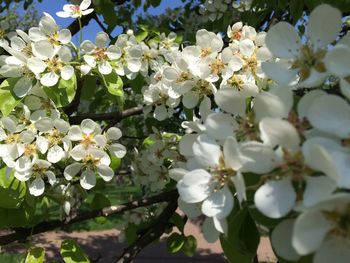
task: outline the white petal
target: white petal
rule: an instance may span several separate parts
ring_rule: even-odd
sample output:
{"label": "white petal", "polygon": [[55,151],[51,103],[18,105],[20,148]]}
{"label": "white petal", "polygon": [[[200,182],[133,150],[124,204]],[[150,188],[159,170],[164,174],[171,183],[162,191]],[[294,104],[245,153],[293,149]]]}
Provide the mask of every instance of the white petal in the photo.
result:
{"label": "white petal", "polygon": [[218,105],[222,109],[227,112],[238,115],[243,115],[245,114],[246,104],[246,100],[245,96],[241,93],[230,88],[221,88],[215,95],[215,101]]}
{"label": "white petal", "polygon": [[72,37],[71,34],[70,30],[67,29],[63,29],[59,31],[59,35],[58,37],[59,41],[63,44],[68,44],[71,40]]}
{"label": "white petal", "polygon": [[324,240],[324,241],[320,247],[316,252],[313,259],[315,263],[324,263],[333,262],[342,263],[346,263],[349,261],[350,255],[350,251],[348,241],[348,239],[335,235],[333,235],[328,238]]}
{"label": "white petal", "polygon": [[64,66],[61,70],[61,75],[62,79],[67,80],[71,79],[74,73],[74,68],[72,66],[68,65],[69,66]]}
{"label": "white petal", "polygon": [[52,171],[48,171],[44,174],[47,176],[48,180],[48,182],[51,184],[49,185],[54,185],[56,181],[56,177],[54,173]]}
{"label": "white petal", "polygon": [[32,87],[32,83],[31,79],[25,77],[21,77],[16,83],[13,89],[13,91],[17,97],[21,98],[25,96],[30,91]]}
{"label": "white petal", "polygon": [[314,100],[319,97],[326,94],[327,93],[322,90],[320,90],[316,89],[318,90],[313,90],[308,93],[301,98],[298,104],[297,109],[298,114],[300,119],[306,118],[307,117],[310,106],[312,105]]}
{"label": "white petal", "polygon": [[221,233],[217,231],[214,225],[213,219],[211,218],[206,218],[204,222],[202,227],[203,235],[206,241],[210,243],[214,243],[219,238],[220,234]]}
{"label": "white petal", "polygon": [[330,197],[337,187],[335,181],[330,178],[327,176],[320,176],[312,177],[308,176],[307,178],[306,176],[306,187],[304,191],[303,198],[303,202],[304,206],[309,207],[316,204],[321,201]]}
{"label": "white petal", "polygon": [[278,145],[286,148],[286,149],[294,151],[294,150],[298,149],[300,143],[300,139],[298,133],[296,129],[292,124],[287,121],[281,119],[273,118],[265,117],[267,118],[263,118],[259,124],[259,127],[262,141],[273,148]]}
{"label": "white petal", "polygon": [[275,153],[271,147],[262,143],[254,141],[249,141],[241,144],[240,149],[242,157],[243,166],[241,170],[243,172],[250,172],[258,174],[263,174],[267,173],[271,171],[276,167],[277,163]]}
{"label": "white petal", "polygon": [[211,191],[210,185],[209,185],[212,175],[206,171],[202,169],[198,169],[187,173],[177,184],[177,188],[179,192],[181,199],[187,203],[197,203],[202,201],[208,197]]}
{"label": "white petal", "polygon": [[53,145],[49,150],[47,156],[47,160],[52,163],[56,163],[60,161],[65,157],[65,153],[61,147],[57,145]]}
{"label": "white petal", "polygon": [[261,64],[263,72],[270,78],[279,84],[283,85],[287,85],[291,86],[291,85],[295,84],[298,78],[297,73],[299,72],[295,69],[290,69],[288,64],[280,62],[264,62]]}
{"label": "white petal", "polygon": [[85,146],[84,146],[80,144],[80,145],[75,146],[71,151],[70,154],[73,159],[77,161],[79,161],[83,158],[85,157],[86,153],[86,151]]}
{"label": "white petal", "polygon": [[109,41],[109,37],[108,37],[107,33],[103,32],[99,32],[99,34],[98,32],[95,38],[95,43],[97,47],[101,48],[105,48],[108,41]]}
{"label": "white petal", "polygon": [[91,4],[91,0],[83,0],[80,4],[80,10],[86,10]]}
{"label": "white petal", "polygon": [[202,214],[200,208],[201,207],[197,204],[192,204],[186,203],[180,198],[178,198],[178,203],[179,209],[183,211],[187,216],[189,218],[195,218],[201,215]]}
{"label": "white petal", "polygon": [[115,143],[114,143],[110,145],[108,149],[117,157],[119,158],[123,158],[126,155],[127,151],[125,146],[121,144]]}
{"label": "white petal", "polygon": [[46,68],[47,66],[43,61],[38,58],[34,57],[27,59],[27,65],[30,70],[34,73],[38,74],[43,72]]}
{"label": "white petal", "polygon": [[199,96],[197,92],[192,91],[185,93],[182,99],[183,104],[186,108],[191,109],[195,107],[198,103],[199,99]]}
{"label": "white petal", "polygon": [[113,178],[114,174],[114,173],[113,169],[106,165],[98,165],[97,168],[97,172],[101,177],[104,181],[108,182],[109,181]]}
{"label": "white petal", "polygon": [[234,202],[233,201],[233,197],[231,193],[227,187],[225,187],[221,190],[213,193],[202,203],[202,209],[201,209],[203,214],[209,217],[215,217],[219,219],[222,219],[228,216],[232,210]]}
{"label": "white petal", "polygon": [[233,131],[237,129],[238,128],[238,124],[237,123],[232,116],[228,114],[218,113],[212,113],[207,116],[205,123],[206,132],[211,138],[218,139],[218,140],[225,139],[229,136],[233,136]]}
{"label": "white petal", "polygon": [[324,60],[327,69],[333,74],[339,77],[346,77],[350,75],[349,68],[348,70],[350,58],[350,47],[345,45],[336,45],[333,49],[328,52]]}
{"label": "white petal", "polygon": [[203,134],[198,136],[196,141],[194,142],[193,147],[194,157],[196,158],[197,162],[201,164],[204,168],[215,167],[219,164],[219,159],[221,155],[221,151],[220,146],[216,144],[216,142],[205,134]]}
{"label": "white petal", "polygon": [[86,170],[84,171],[83,171],[81,176],[80,179],[80,184],[84,189],[88,190],[92,188],[96,185],[96,177],[95,172],[94,172],[90,170]]}
{"label": "white petal", "polygon": [[339,97],[334,95],[324,95],[314,100],[313,104],[310,107],[308,113],[308,119],[313,126],[318,129],[325,132],[339,136],[341,138],[346,138],[350,137],[350,107],[346,101]]}
{"label": "white petal", "polygon": [[315,47],[325,47],[335,40],[339,33],[341,29],[342,23],[342,15],[339,9],[333,7],[327,4],[323,4],[318,6],[312,11],[310,15],[309,20],[307,27],[307,34],[310,38],[312,42]]}
{"label": "white petal", "polygon": [[29,186],[29,190],[30,194],[35,196],[39,196],[43,194],[45,189],[45,184],[42,178],[38,177],[37,178],[33,180]]}
{"label": "white petal", "polygon": [[38,130],[42,132],[46,132],[52,129],[53,129],[53,121],[52,119],[48,117],[45,117],[41,119],[36,122],[35,121],[35,126]]}
{"label": "white petal", "polygon": [[284,220],[275,227],[272,233],[271,238],[272,245],[278,256],[279,256],[287,260],[293,261],[297,261],[300,257],[297,253],[292,245],[292,238],[293,228],[295,220],[293,219],[288,219]]}
{"label": "white petal", "polygon": [[280,218],[288,214],[293,208],[295,204],[296,198],[296,194],[293,188],[291,181],[287,178],[279,181],[272,180],[268,181],[257,190],[254,196],[254,201],[257,208],[265,215],[271,218]]}
{"label": "white petal", "polygon": [[112,71],[112,67],[108,61],[101,61],[98,65],[98,69],[101,74],[106,75],[110,74]]}
{"label": "white petal", "polygon": [[64,173],[64,175],[65,179],[69,181],[70,180],[76,176],[80,171],[82,166],[82,164],[78,163],[74,163],[69,165],[65,168]]}
{"label": "white petal", "polygon": [[45,74],[44,74],[41,79],[40,81],[42,85],[49,87],[56,85],[58,83],[59,77],[56,73],[52,72],[50,72]]}
{"label": "white petal", "polygon": [[90,119],[84,119],[81,123],[81,128],[82,132],[86,134],[90,134],[94,132],[96,128],[97,124],[92,120]]}
{"label": "white petal", "polygon": [[120,129],[115,127],[112,127],[108,129],[106,133],[108,139],[111,140],[117,140],[121,138],[122,137],[122,133]]}
{"label": "white petal", "polygon": [[179,180],[183,179],[184,176],[187,172],[188,174],[188,171],[184,169],[180,168],[175,168],[170,170],[169,171],[169,177],[176,181],[181,181]]}
{"label": "white petal", "polygon": [[294,225],[292,240],[293,246],[299,255],[306,255],[315,251],[319,248],[328,232],[333,227],[332,223],[325,218],[323,212],[319,211],[312,210],[303,213],[298,217]]}
{"label": "white petal", "polygon": [[298,35],[293,26],[286,22],[280,22],[275,25],[269,29],[265,39],[266,45],[273,54],[278,57],[283,58],[291,58],[297,56],[299,52],[298,51],[301,45],[301,41]]}
{"label": "white petal", "polygon": [[46,40],[40,40],[42,41],[35,42],[33,46],[33,51],[36,57],[37,57],[40,59],[46,60],[47,59],[51,59],[55,53],[55,51],[52,45]]}
{"label": "white petal", "polygon": [[234,170],[234,171],[238,171],[242,166],[242,163],[240,159],[240,153],[238,144],[235,138],[231,136],[226,139],[224,143],[223,150],[225,162],[225,166]]}
{"label": "white petal", "polygon": [[253,41],[249,39],[245,39],[241,41],[239,45],[240,45],[240,51],[243,56],[248,57],[250,58],[253,53],[255,49],[255,46]]}

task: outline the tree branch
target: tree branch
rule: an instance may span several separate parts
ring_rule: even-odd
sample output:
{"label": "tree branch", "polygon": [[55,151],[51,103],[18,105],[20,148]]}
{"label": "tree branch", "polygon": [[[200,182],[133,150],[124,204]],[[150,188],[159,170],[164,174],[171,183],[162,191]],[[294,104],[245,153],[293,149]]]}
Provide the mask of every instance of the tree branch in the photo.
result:
{"label": "tree branch", "polygon": [[80,222],[102,216],[108,217],[112,215],[120,214],[126,211],[132,210],[139,207],[143,207],[162,202],[176,202],[178,195],[177,190],[176,189],[154,196],[140,199],[135,201],[130,202],[119,205],[107,207],[102,209],[91,211],[86,212],[79,214],[73,218],[68,218],[62,221],[58,220],[46,221],[40,223],[30,228],[16,228],[14,233],[9,234],[0,236],[0,246],[6,245],[16,241],[26,240],[27,237],[37,234],[49,231],[65,226],[75,223]]}
{"label": "tree branch", "polygon": [[137,106],[139,107],[135,107],[127,109],[121,112],[99,113],[88,113],[75,116],[70,116],[69,119],[71,124],[80,124],[83,119],[85,119],[89,118],[96,121],[109,120],[111,120],[113,123],[112,127],[114,125],[123,119],[131,116],[140,114],[144,111],[142,106]]}
{"label": "tree branch", "polygon": [[128,263],[132,261],[137,255],[141,250],[151,243],[159,238],[165,231],[169,226],[169,220],[177,208],[177,201],[173,199],[163,211],[158,218],[151,227],[132,244],[128,247],[124,249],[124,251],[118,258],[116,262],[119,263]]}

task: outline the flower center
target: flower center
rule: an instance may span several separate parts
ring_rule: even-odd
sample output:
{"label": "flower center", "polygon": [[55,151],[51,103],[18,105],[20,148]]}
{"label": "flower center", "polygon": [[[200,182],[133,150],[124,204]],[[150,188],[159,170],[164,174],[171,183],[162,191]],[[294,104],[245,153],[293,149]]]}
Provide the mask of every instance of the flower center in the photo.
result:
{"label": "flower center", "polygon": [[9,134],[5,140],[5,143],[8,144],[14,143],[18,142],[19,138],[19,134]]}
{"label": "flower center", "polygon": [[80,144],[84,145],[86,147],[84,148],[88,148],[90,145],[94,144],[94,142],[93,138],[94,138],[93,134],[85,134],[84,133],[83,138],[80,142]]}
{"label": "flower center", "polygon": [[200,56],[203,58],[209,55],[212,51],[210,47],[206,48],[202,48],[200,52]]}
{"label": "flower center", "polygon": [[210,65],[211,71],[212,74],[217,75],[221,73],[225,66],[223,62],[219,59],[215,59]]}
{"label": "flower center", "polygon": [[37,153],[37,149],[36,145],[32,144],[26,144],[24,150],[24,155],[28,157],[35,156]]}
{"label": "flower center", "polygon": [[59,58],[57,57],[55,57],[46,61],[48,70],[51,72],[57,73],[63,66],[63,64]]}
{"label": "flower center", "polygon": [[54,145],[58,145],[58,144],[62,143],[62,139],[65,135],[63,133],[56,129],[54,129],[48,134],[48,138],[50,146]]}
{"label": "flower center", "polygon": [[300,48],[299,55],[299,57],[294,61],[292,65],[292,69],[299,69],[300,82],[305,80],[310,76],[312,67],[313,68],[320,73],[326,72],[326,69],[322,59],[326,56],[326,51],[324,50],[319,49],[315,51],[308,45],[305,45]]}
{"label": "flower center", "polygon": [[94,52],[94,56],[96,60],[100,61],[104,61],[108,59],[107,55],[106,54],[106,50],[108,49],[104,48],[95,48]]}
{"label": "flower center", "polygon": [[235,75],[231,75],[233,76],[231,78],[227,80],[227,83],[234,88],[235,88],[239,91],[241,91],[243,89],[244,81],[243,81]]}
{"label": "flower center", "polygon": [[350,205],[349,203],[344,211],[332,210],[334,211],[323,211],[324,216],[325,214],[326,219],[330,221],[335,224],[335,226],[331,231],[331,233],[345,238],[350,238]]}
{"label": "flower center", "polygon": [[100,159],[98,158],[96,158],[90,154],[88,154],[83,158],[82,162],[83,162],[85,167],[91,170],[94,170],[98,163],[99,163]]}

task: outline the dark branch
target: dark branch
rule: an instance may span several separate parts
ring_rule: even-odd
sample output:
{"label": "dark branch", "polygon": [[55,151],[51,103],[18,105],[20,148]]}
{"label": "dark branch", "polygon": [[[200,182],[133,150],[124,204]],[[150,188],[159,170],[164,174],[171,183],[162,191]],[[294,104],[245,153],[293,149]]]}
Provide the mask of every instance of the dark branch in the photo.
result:
{"label": "dark branch", "polygon": [[68,218],[63,221],[58,220],[46,221],[40,223],[36,225],[31,228],[16,228],[14,233],[9,234],[0,236],[0,246],[6,245],[16,241],[24,241],[29,236],[49,231],[75,223],[80,222],[102,216],[108,217],[109,216],[119,214],[139,207],[143,207],[162,202],[167,202],[171,201],[173,202],[177,200],[178,194],[176,190],[173,190],[154,196],[134,201],[119,205],[107,207],[102,209],[86,212],[77,215],[73,218]]}
{"label": "dark branch", "polygon": [[141,114],[143,111],[143,107],[139,106],[140,107],[136,107],[130,108],[120,112],[100,113],[88,113],[75,116],[70,116],[69,120],[71,124],[80,124],[82,120],[86,119],[88,118],[96,121],[109,120],[113,122],[113,123],[112,127],[114,125],[123,119],[131,116]]}
{"label": "dark branch", "polygon": [[170,225],[169,226],[169,221],[171,217],[177,208],[177,201],[173,199],[163,211],[158,218],[154,224],[150,227],[148,231],[139,237],[135,242],[125,249],[121,256],[119,256],[116,262],[119,263],[128,263],[132,261],[137,255],[141,250],[154,241],[160,238],[160,237]]}

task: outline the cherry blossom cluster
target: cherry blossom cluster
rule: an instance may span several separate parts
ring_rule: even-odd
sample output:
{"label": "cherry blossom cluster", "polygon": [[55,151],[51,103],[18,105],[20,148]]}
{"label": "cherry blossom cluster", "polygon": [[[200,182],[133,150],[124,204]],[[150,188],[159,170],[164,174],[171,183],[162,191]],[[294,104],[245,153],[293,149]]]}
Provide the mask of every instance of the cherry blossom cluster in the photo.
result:
{"label": "cherry blossom cluster", "polygon": [[147,188],[147,193],[151,194],[155,192],[161,192],[170,180],[168,173],[170,167],[179,167],[184,160],[179,152],[178,147],[180,136],[173,134],[160,134],[158,130],[156,133],[150,135],[144,142],[144,146],[137,154],[134,162],[131,167],[133,171],[132,176],[133,183]]}
{"label": "cherry blossom cluster", "polygon": [[112,156],[122,158],[126,153],[125,147],[116,141],[123,135],[118,128],[113,127],[104,132],[97,123],[89,119],[83,120],[80,125],[70,125],[64,118],[38,86],[32,88],[30,92],[25,99],[10,115],[1,117],[0,138],[0,157],[7,167],[9,173],[13,173],[18,180],[27,182],[30,194],[38,197],[44,193],[46,183],[55,187],[60,184],[67,185],[74,181],[79,181],[81,186],[88,190],[95,186],[97,175],[107,182],[113,178],[115,172],[110,166]]}
{"label": "cherry blossom cluster", "polygon": [[[203,233],[207,240],[212,242],[218,239],[220,233],[226,234],[228,229],[227,218],[233,210],[235,197],[241,205],[247,200],[247,191],[253,190],[255,207],[265,216],[276,219],[285,218],[272,233],[272,243],[278,255],[288,260],[297,260],[302,256],[314,253],[314,262],[326,262],[330,259],[346,263],[350,252],[349,242],[349,216],[350,198],[348,191],[350,186],[349,173],[350,158],[348,145],[350,134],[349,75],[349,34],[339,38],[342,22],[342,16],[339,10],[324,4],[314,9],[309,17],[306,36],[302,38],[292,25],[282,21],[272,27],[263,38],[265,44],[260,44],[264,57],[262,61],[258,59],[259,46],[255,46],[258,36],[244,39],[246,33],[236,24],[228,29],[229,35],[238,40],[239,46],[230,44],[230,48],[235,47],[233,54],[249,61],[245,67],[233,60],[224,62],[229,56],[222,56],[221,76],[208,74],[206,80],[210,83],[221,80],[220,88],[212,90],[215,103],[221,110],[212,107],[210,98],[204,98],[199,106],[199,116],[182,124],[187,131],[179,143],[179,151],[187,160],[186,166],[170,170],[168,175],[176,181],[180,197],[179,205],[190,218],[205,215],[206,219],[203,225]],[[246,186],[247,179],[253,174],[260,175],[260,181],[255,185]],[[249,39],[254,52],[246,53],[248,45],[244,45]],[[217,43],[218,36],[212,35],[208,44]],[[266,80],[257,85],[257,76]],[[218,61],[217,53],[210,61]],[[249,82],[247,74],[251,74],[253,82]],[[196,69],[207,72],[200,67],[198,62]],[[212,45],[208,50],[216,52]],[[225,73],[226,65],[230,71]],[[338,82],[339,90],[333,91],[337,86]]]}
{"label": "cherry blossom cluster", "polygon": [[[261,69],[261,63],[271,58],[271,54],[267,48],[264,41],[266,33],[262,32],[257,33],[254,28],[244,25],[240,21],[232,26],[228,26],[227,35],[230,41],[228,46],[224,48],[224,43],[221,35],[210,32],[204,29],[200,30],[196,33],[196,45],[186,46],[180,51],[173,51],[168,60],[171,65],[163,64],[150,78],[150,84],[143,89],[144,99],[146,105],[156,106],[153,114],[156,119],[163,120],[171,116],[176,108],[182,103],[185,108],[192,109],[196,107],[204,98],[215,94],[216,101],[227,111],[226,107],[234,107],[238,108],[244,104],[246,98],[253,96],[259,92],[259,88],[265,81],[265,76]],[[226,93],[231,93],[230,97],[240,100],[237,105],[231,101],[223,101],[226,97]]]}
{"label": "cherry blossom cluster", "polygon": [[[239,22],[229,26],[225,35],[202,29],[196,32],[196,42],[192,45],[178,45],[175,33],[161,34],[151,41],[139,41],[132,31],[119,35],[114,44],[109,44],[109,37],[104,31],[97,34],[94,42],[85,39],[78,48],[73,44],[69,30],[59,28],[52,16],[45,14],[38,26],[30,29],[28,33],[18,30],[0,43],[8,54],[0,57],[0,75],[7,79],[17,79],[12,91],[21,101],[9,115],[4,114],[0,120],[0,157],[9,170],[18,180],[27,182],[31,194],[37,196],[44,194],[46,184],[50,184],[56,192],[65,195],[64,208],[68,214],[74,204],[76,189],[68,187],[78,181],[81,187],[88,190],[94,187],[98,177],[107,182],[113,178],[115,171],[111,168],[112,158],[124,158],[127,149],[117,141],[122,137],[120,129],[112,127],[104,131],[99,124],[90,119],[83,120],[80,125],[70,125],[66,117],[44,92],[62,81],[71,81],[87,75],[103,78],[111,74],[131,80],[140,75],[146,80],[139,103],[144,105],[145,114],[152,113],[154,118],[161,121],[173,116],[176,111],[184,120],[178,134],[156,131],[146,139],[136,154],[132,166],[132,182],[151,193],[160,192],[175,184],[179,193],[178,205],[190,219],[202,216],[204,237],[211,243],[228,233],[228,217],[234,212],[234,206],[242,207],[254,202],[249,208],[258,210],[266,217],[282,220],[272,232],[271,239],[277,254],[284,259],[295,261],[302,256],[314,253],[314,262],[347,262],[350,254],[349,240],[350,236],[350,176],[350,104],[350,36],[342,32],[342,13],[337,9],[324,4],[315,8],[308,17],[306,34],[296,31],[295,27],[285,22],[279,22],[266,32],[257,32],[254,28]],[[79,6],[66,4],[58,16],[79,18],[91,12],[89,0],[84,0]],[[205,1],[205,10],[211,12],[210,20],[218,20],[231,1],[209,1]],[[131,224],[139,225],[150,217],[139,217],[149,209],[142,208],[125,216],[122,229]],[[239,8],[245,9],[251,2],[241,0]],[[258,178],[257,183],[250,184],[252,177]],[[151,210],[152,217],[158,213]],[[250,201],[248,193],[254,196]]]}

